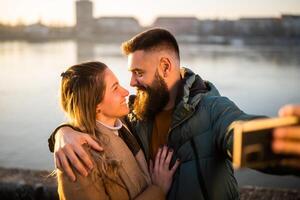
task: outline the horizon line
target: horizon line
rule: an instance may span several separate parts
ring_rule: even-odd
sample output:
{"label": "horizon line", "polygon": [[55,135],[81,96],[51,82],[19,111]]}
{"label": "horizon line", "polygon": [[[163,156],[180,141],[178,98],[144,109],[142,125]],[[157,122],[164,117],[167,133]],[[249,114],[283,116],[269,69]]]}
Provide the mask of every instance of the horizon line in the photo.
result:
{"label": "horizon line", "polygon": [[[194,15],[159,15],[152,18],[151,23],[145,23],[141,22],[144,21],[138,18],[141,18],[133,15],[111,15],[95,16],[94,19],[96,19],[108,17],[115,18],[113,17],[119,18],[123,18],[130,17],[136,19],[142,27],[144,27],[151,26],[157,19],[162,18],[168,17],[173,18],[196,18],[201,21],[204,20],[218,20],[223,21],[221,20],[235,21],[246,18],[254,18],[252,19],[259,18],[268,18],[281,19],[283,15],[300,16],[300,13],[288,12],[284,12],[274,15],[248,15],[233,17],[228,17],[222,16],[224,17],[216,16],[213,17],[209,16],[206,17]],[[16,20],[9,20],[1,19],[0,17],[0,25],[17,26],[23,25],[26,26],[35,24],[40,23],[44,25],[52,26],[54,25],[67,27],[71,27],[76,25],[76,22],[72,22],[72,23],[64,21],[52,20],[53,21],[44,20],[41,16],[40,18],[35,20],[31,20],[27,22],[21,18],[20,18]]]}

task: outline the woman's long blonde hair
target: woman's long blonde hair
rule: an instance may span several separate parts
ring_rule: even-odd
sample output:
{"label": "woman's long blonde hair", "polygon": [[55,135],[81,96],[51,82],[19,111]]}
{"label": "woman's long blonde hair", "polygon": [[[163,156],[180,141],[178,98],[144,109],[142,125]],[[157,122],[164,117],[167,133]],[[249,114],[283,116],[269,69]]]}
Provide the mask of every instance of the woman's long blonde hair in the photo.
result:
{"label": "woman's long blonde hair", "polygon": [[[60,103],[62,108],[68,117],[70,121],[69,123],[76,129],[82,132],[88,133],[98,139],[102,144],[105,143],[105,139],[103,135],[98,131],[96,124],[96,108],[99,103],[103,100],[105,92],[106,85],[104,80],[105,72],[107,67],[104,63],[98,62],[87,62],[79,64],[70,67],[64,72],[60,75],[62,76],[60,91]],[[101,170],[105,175],[108,170],[115,173],[117,168],[116,162],[108,159],[104,153],[99,153],[98,159],[99,157],[101,165]]]}

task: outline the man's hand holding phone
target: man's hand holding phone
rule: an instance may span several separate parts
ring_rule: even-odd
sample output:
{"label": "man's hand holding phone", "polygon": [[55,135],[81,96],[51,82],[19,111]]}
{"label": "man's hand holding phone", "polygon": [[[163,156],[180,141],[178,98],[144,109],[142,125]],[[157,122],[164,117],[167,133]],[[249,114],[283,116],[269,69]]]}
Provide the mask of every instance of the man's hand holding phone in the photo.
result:
{"label": "man's hand holding phone", "polygon": [[236,168],[247,167],[257,169],[262,169],[270,167],[283,167],[296,169],[300,169],[300,106],[290,106],[284,106],[279,112],[279,117],[277,118],[262,119],[252,120],[248,122],[237,122],[233,125],[234,129],[233,152],[233,163]]}
{"label": "man's hand holding phone", "polygon": [[[298,126],[290,126],[278,128],[274,129],[273,134],[272,150],[277,154],[286,155],[294,155],[296,159],[292,160],[286,160],[282,162],[282,165],[299,169],[300,171],[300,125],[296,125]],[[296,116],[300,118],[300,105],[286,105],[279,110],[279,116],[282,117],[292,116]]]}

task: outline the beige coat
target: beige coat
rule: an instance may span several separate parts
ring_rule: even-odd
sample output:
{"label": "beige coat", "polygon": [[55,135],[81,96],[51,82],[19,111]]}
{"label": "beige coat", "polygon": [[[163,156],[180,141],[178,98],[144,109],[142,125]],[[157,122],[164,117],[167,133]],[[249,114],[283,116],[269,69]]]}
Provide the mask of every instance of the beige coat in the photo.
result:
{"label": "beige coat", "polygon": [[120,166],[118,170],[117,176],[104,176],[101,172],[99,159],[97,159],[97,152],[87,147],[85,147],[87,151],[94,159],[94,167],[87,177],[82,177],[74,168],[73,170],[76,176],[76,181],[74,182],[70,181],[65,173],[58,170],[57,176],[58,178],[58,191],[60,200],[102,200],[111,199],[115,200],[136,199],[144,200],[157,199],[165,199],[165,196],[163,192],[159,187],[152,184],[143,152],[141,150],[134,156],[124,141],[110,129],[98,123],[98,128],[100,129],[101,133],[106,135],[108,140],[107,144],[104,145],[105,153],[109,158],[120,162]]}

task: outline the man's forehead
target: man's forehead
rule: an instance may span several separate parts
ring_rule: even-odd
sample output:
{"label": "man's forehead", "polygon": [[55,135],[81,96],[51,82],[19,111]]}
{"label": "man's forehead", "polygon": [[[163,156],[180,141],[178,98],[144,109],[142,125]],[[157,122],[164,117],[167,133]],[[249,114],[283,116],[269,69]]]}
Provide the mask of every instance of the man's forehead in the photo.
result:
{"label": "man's forehead", "polygon": [[144,61],[145,63],[144,56],[144,51],[139,50],[129,54],[128,57],[128,69],[129,71],[142,70],[143,66]]}
{"label": "man's forehead", "polygon": [[130,72],[137,71],[143,71],[144,70],[144,66],[143,68],[144,65],[141,63],[133,63],[135,62],[132,63],[128,62],[128,71],[132,71]]}
{"label": "man's forehead", "polygon": [[134,52],[129,54],[128,57],[128,70],[131,71],[141,71],[146,70],[147,67],[150,62],[152,65],[156,57],[157,56],[153,54],[155,53],[151,51],[138,50]]}
{"label": "man's forehead", "polygon": [[128,55],[128,62],[137,62],[143,60],[143,59],[145,56],[146,55],[144,51],[142,50],[138,50],[129,54]]}

